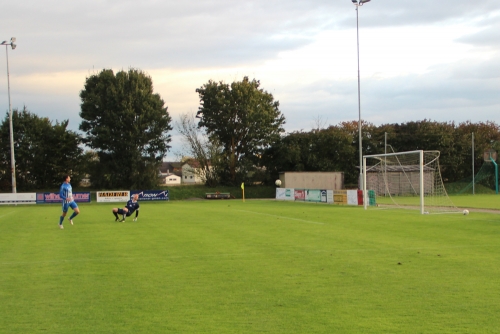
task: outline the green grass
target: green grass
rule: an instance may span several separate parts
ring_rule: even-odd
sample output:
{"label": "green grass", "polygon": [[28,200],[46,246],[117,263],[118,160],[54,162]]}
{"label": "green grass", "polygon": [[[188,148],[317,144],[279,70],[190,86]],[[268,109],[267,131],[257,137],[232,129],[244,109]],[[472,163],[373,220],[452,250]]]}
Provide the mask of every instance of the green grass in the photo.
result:
{"label": "green grass", "polygon": [[490,195],[482,194],[476,194],[474,195],[460,195],[450,196],[450,198],[457,207],[474,208],[493,209],[500,210],[500,195],[494,194],[488,194]]}
{"label": "green grass", "polygon": [[364,210],[354,207],[266,200],[214,200],[210,201],[173,201],[166,203],[142,203],[138,222],[115,223],[111,211],[114,204],[80,204],[82,214],[76,218],[74,227],[65,222],[65,230],[57,229],[60,205],[0,206],[0,333],[351,333],[499,333],[500,257],[500,215],[472,211],[470,215],[422,215],[410,210]]}
{"label": "green grass", "polygon": [[[474,195],[450,195],[449,197],[452,203],[459,208],[464,208],[489,209],[500,210],[500,195],[492,194],[478,194]],[[412,205],[419,206],[420,200],[418,196],[411,196],[407,197],[395,197],[399,204],[404,205]],[[390,197],[377,196],[376,203],[387,204],[391,204],[393,203]],[[428,202],[432,203],[432,200],[428,200]]]}

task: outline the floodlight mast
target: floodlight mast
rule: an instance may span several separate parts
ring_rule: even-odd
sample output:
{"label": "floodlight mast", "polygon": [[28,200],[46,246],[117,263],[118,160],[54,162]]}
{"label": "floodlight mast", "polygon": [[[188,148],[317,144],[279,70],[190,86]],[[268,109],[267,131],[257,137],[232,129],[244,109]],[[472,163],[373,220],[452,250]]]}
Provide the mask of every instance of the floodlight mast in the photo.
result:
{"label": "floodlight mast", "polygon": [[10,45],[13,51],[17,47],[16,43],[16,38],[12,37],[9,44],[7,41],[3,41],[0,45],[6,45],[7,74],[8,84],[8,91],[9,113],[9,117],[10,139],[11,161],[12,190],[12,194],[17,192],[16,185],[15,166],[14,147],[13,131],[12,112],[10,94],[10,78],[8,58],[8,46]]}
{"label": "floodlight mast", "polygon": [[363,165],[362,142],[362,123],[361,114],[360,91],[360,76],[359,53],[359,26],[358,11],[358,7],[370,1],[371,0],[352,0],[352,1],[356,8],[356,17],[357,39],[357,55],[358,77],[358,133],[359,139],[358,137],[359,145],[359,170],[358,189],[363,189],[363,184],[364,180],[363,175]]}

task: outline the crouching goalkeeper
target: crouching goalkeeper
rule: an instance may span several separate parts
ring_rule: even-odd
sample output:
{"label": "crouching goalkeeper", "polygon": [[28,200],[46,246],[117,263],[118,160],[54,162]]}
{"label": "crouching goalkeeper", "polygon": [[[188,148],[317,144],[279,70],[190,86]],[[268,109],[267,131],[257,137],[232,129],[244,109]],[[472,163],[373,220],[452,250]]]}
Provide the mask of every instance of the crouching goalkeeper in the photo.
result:
{"label": "crouching goalkeeper", "polygon": [[[128,201],[123,209],[121,208],[113,208],[112,212],[116,218],[115,221],[125,222],[126,218],[127,217],[131,216],[135,211],[136,213],[135,218],[132,220],[136,222],[139,214],[139,206],[138,199],[139,195],[138,194],[134,194],[132,198]],[[120,221],[118,214],[122,215],[122,219]]]}

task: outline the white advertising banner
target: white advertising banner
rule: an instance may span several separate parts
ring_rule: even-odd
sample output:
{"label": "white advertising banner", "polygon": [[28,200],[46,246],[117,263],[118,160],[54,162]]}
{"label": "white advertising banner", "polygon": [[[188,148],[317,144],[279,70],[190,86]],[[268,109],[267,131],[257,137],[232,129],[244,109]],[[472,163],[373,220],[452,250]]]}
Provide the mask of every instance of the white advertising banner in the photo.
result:
{"label": "white advertising banner", "polygon": [[5,194],[0,194],[0,204],[4,205],[9,204],[36,204],[36,193],[3,193]]}
{"label": "white advertising banner", "polygon": [[333,190],[326,190],[326,202],[329,203],[334,203],[334,198],[333,194],[334,194]]}
{"label": "white advertising banner", "polygon": [[288,200],[292,201],[295,200],[294,193],[294,189],[290,188],[276,188],[276,199],[279,200]]}
{"label": "white advertising banner", "polygon": [[97,202],[127,202],[130,198],[130,191],[98,191],[97,194]]}
{"label": "white advertising banner", "polygon": [[350,205],[358,205],[358,194],[357,196],[358,190],[347,190],[347,204]]}

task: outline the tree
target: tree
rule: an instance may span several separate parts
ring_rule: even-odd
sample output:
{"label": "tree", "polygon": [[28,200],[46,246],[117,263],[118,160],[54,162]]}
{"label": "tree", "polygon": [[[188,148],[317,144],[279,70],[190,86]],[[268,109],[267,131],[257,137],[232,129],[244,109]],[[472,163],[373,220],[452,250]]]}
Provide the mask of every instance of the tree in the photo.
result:
{"label": "tree", "polygon": [[356,182],[359,172],[356,168],[356,148],[353,144],[353,137],[352,132],[342,126],[329,126],[327,129],[313,130],[309,132],[294,132],[283,137],[274,145],[267,150],[263,156],[263,162],[270,174],[270,181],[277,179],[280,172],[289,171],[339,171],[344,172],[346,184]]}
{"label": "tree", "polygon": [[254,79],[251,81],[245,76],[241,82],[234,82],[230,85],[221,82],[217,83],[211,80],[195,91],[199,94],[200,106],[196,116],[201,118],[198,127],[204,127],[210,140],[219,142],[222,146],[224,164],[221,170],[221,180],[234,185],[247,177],[250,167],[259,165],[259,160],[264,149],[277,140],[284,131],[283,126],[286,120],[279,110],[279,102],[274,100],[272,94],[260,89],[260,82]]}
{"label": "tree", "polygon": [[[398,124],[385,124],[377,127],[370,123],[363,123],[363,155],[380,154],[385,152],[385,140],[387,132],[387,153],[420,150],[437,150],[441,152],[440,159],[441,174],[444,182],[454,182],[469,176],[472,172],[471,161],[472,157],[471,146],[471,132],[475,134],[475,168],[476,172],[484,164],[483,157],[483,152],[490,149],[500,151],[500,128],[495,122],[477,123],[466,122],[456,126],[454,122],[437,122],[425,120]],[[317,128],[308,132],[293,132],[283,137],[266,150],[262,160],[269,173],[269,181],[276,180],[279,172],[288,171],[344,171],[345,185],[355,185],[359,174],[359,154],[357,121],[340,122],[338,126],[330,126],[326,129]]]}
{"label": "tree", "polygon": [[[69,121],[57,122],[53,125],[49,118],[42,118],[29,112],[26,107],[21,111],[13,109],[14,138],[14,148],[16,167],[16,185],[19,190],[48,189],[60,186],[63,174],[71,173],[74,183],[79,182],[84,172],[82,166],[82,150],[79,146],[81,138],[74,132],[67,130]],[[11,186],[10,149],[10,134],[8,113],[0,127],[0,136],[1,140],[0,153],[2,158],[0,164],[2,183]]]}
{"label": "tree", "polygon": [[176,123],[177,130],[182,136],[188,151],[188,154],[193,157],[198,163],[202,171],[200,175],[207,186],[214,187],[219,183],[218,169],[220,165],[221,151],[221,147],[215,139],[211,141],[209,140],[196,124],[193,115],[183,114]]}
{"label": "tree", "polygon": [[468,122],[460,123],[455,132],[455,140],[458,146],[457,150],[457,154],[463,157],[463,162],[459,167],[460,173],[454,180],[458,180],[469,177],[472,173],[472,133],[474,133],[474,171],[477,173],[485,162],[483,157],[484,152],[493,149],[500,153],[500,126],[493,122],[489,121],[485,122],[474,123]]}
{"label": "tree", "polygon": [[158,182],[158,169],[169,148],[171,137],[168,133],[171,129],[171,118],[159,94],[153,92],[152,78],[139,70],[131,69],[127,72],[123,71],[115,73],[109,69],[104,69],[99,73],[88,77],[80,96],[82,102],[80,115],[82,119],[80,130],[87,134],[82,141],[97,153],[99,162],[91,173],[91,181],[94,186],[105,188],[113,187],[132,188],[147,188],[156,186]]}

